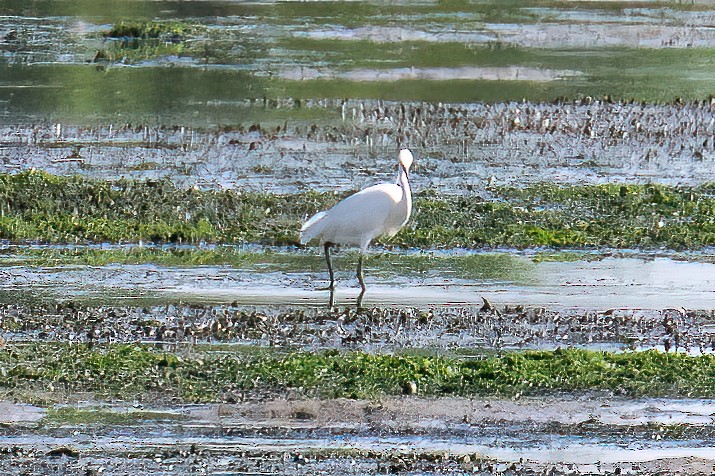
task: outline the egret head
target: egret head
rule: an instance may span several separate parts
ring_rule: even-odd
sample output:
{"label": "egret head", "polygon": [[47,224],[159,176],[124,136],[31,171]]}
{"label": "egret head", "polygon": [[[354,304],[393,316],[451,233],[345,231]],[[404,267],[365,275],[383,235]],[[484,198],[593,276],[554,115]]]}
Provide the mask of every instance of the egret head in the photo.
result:
{"label": "egret head", "polygon": [[404,167],[405,171],[408,172],[413,162],[413,156],[409,149],[401,149],[399,155],[399,162],[402,167]]}

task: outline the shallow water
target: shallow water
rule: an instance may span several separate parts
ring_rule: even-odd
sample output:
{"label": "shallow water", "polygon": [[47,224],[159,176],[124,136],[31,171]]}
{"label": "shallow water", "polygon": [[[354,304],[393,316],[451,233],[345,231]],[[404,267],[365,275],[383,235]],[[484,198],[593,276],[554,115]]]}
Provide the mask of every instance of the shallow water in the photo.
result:
{"label": "shallow water", "polygon": [[[715,35],[711,28],[713,12],[698,6],[674,4],[577,2],[578,8],[540,2],[505,3],[488,1],[475,4],[427,2],[418,5],[387,2],[322,2],[318,5],[293,2],[128,2],[119,6],[107,1],[34,2],[4,2],[0,23],[0,123],[51,121],[77,123],[142,123],[202,126],[252,124],[266,115],[263,108],[236,108],[236,103],[246,99],[345,97],[440,102],[508,101],[550,101],[558,97],[611,96],[653,101],[670,101],[677,97],[704,99],[712,92],[710,86]],[[199,32],[187,39],[140,41],[135,49],[118,50],[116,61],[96,59],[99,51],[113,53],[122,39],[106,39],[102,35],[111,25],[125,19],[174,21],[199,26]]]}
{"label": "shallow water", "polygon": [[422,453],[448,453],[453,456],[478,454],[485,458],[508,463],[527,460],[531,464],[541,464],[570,463],[578,466],[602,464],[607,465],[622,462],[642,462],[668,458],[699,458],[715,461],[715,446],[703,446],[700,441],[685,443],[668,441],[655,443],[644,449],[639,442],[632,447],[622,443],[608,444],[601,441],[572,441],[577,438],[548,436],[549,443],[545,443],[504,440],[496,444],[486,444],[478,439],[472,439],[416,436],[412,437],[359,437],[347,436],[333,440],[302,438],[260,438],[222,437],[218,438],[153,436],[148,441],[145,435],[135,437],[119,434],[110,434],[103,437],[88,438],[56,437],[44,437],[40,440],[33,436],[0,438],[0,444],[7,444],[20,447],[42,445],[51,448],[71,445],[76,450],[94,455],[139,452],[147,453],[163,451],[170,448],[197,446],[206,452],[236,454],[250,450],[255,452],[282,453],[324,451],[373,451],[399,454]]}
{"label": "shallow water", "polygon": [[[506,261],[494,260],[498,268],[479,271],[472,280],[459,277],[440,267],[438,257],[434,269],[428,271],[404,269],[399,273],[390,268],[389,254],[369,261],[365,271],[368,290],[363,299],[363,306],[410,306],[419,307],[464,305],[481,306],[483,296],[498,305],[525,305],[593,310],[682,308],[707,310],[715,308],[715,264],[659,258],[607,258],[597,261],[548,262],[533,263],[529,259],[505,254]],[[327,272],[320,271],[321,259],[317,254],[310,267],[316,271],[302,272],[292,265],[281,271],[272,271],[275,266],[268,262],[246,269],[207,266],[174,268],[151,265],[70,266],[48,267],[13,266],[2,269],[3,281],[0,291],[16,293],[37,293],[50,300],[75,299],[126,303],[137,299],[162,300],[170,299],[201,303],[237,303],[244,305],[324,306],[330,293],[315,289],[324,286]],[[340,258],[337,273],[338,285],[335,295],[337,305],[352,305],[359,294],[350,259]],[[495,254],[484,255],[490,259]]]}

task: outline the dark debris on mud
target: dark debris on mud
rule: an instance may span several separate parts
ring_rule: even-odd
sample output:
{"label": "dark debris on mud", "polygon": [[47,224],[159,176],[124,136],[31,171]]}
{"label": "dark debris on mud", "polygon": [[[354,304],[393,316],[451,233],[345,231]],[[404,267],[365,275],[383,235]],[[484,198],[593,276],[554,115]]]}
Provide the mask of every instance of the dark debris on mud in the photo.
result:
{"label": "dark debris on mud", "polygon": [[[320,450],[316,451],[268,451],[261,449],[255,451],[201,448],[193,444],[169,448],[150,448],[142,452],[90,454],[77,453],[77,457],[49,455],[44,449],[29,449],[14,447],[0,447],[0,469],[8,476],[54,476],[75,475],[92,476],[106,474],[159,474],[168,476],[190,474],[302,475],[329,474],[338,476],[368,474],[462,474],[528,476],[589,474],[580,470],[580,466],[597,466],[570,463],[506,462],[486,458],[479,454],[452,454],[448,451],[424,453],[404,451],[356,451],[345,456],[345,451]],[[680,469],[691,475],[712,475],[712,462],[696,458],[666,458],[657,460],[633,463],[628,462],[599,464],[599,474],[679,474]]]}
{"label": "dark debris on mud", "polygon": [[502,307],[438,307],[427,310],[408,308],[375,308],[358,311],[348,307],[339,310],[267,308],[255,310],[231,305],[172,304],[149,307],[86,306],[69,302],[55,305],[33,306],[7,304],[0,306],[0,337],[9,342],[33,341],[89,343],[153,343],[170,346],[198,344],[235,344],[289,349],[349,349],[358,348],[375,351],[388,351],[409,348],[426,348],[438,351],[537,349],[577,346],[594,349],[621,350],[657,347],[669,351],[688,351],[707,352],[715,350],[715,312],[678,309],[647,310],[629,309],[613,309],[605,311],[556,310],[539,307],[510,306]]}

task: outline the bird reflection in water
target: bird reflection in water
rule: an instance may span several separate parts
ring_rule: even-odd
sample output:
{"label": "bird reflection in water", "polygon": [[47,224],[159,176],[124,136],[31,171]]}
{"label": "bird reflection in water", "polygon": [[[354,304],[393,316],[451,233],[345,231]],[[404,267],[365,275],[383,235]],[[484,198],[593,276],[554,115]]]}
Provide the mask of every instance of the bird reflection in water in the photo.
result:
{"label": "bird reflection in water", "polygon": [[[362,303],[366,292],[366,288],[362,288],[361,291],[356,300],[356,311],[361,312],[363,308]],[[334,287],[331,289],[329,289],[330,292],[329,297],[328,308],[332,310],[335,306],[335,289]]]}

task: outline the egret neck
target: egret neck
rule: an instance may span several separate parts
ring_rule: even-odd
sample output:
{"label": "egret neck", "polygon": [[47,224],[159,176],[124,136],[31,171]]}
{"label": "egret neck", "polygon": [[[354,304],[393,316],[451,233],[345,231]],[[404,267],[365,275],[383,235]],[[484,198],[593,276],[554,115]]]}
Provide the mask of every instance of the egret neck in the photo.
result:
{"label": "egret neck", "polygon": [[406,223],[410,215],[412,207],[412,196],[409,181],[408,172],[404,165],[400,164],[396,183],[402,188],[402,198],[400,202],[402,206],[402,210],[405,214],[403,225]]}

